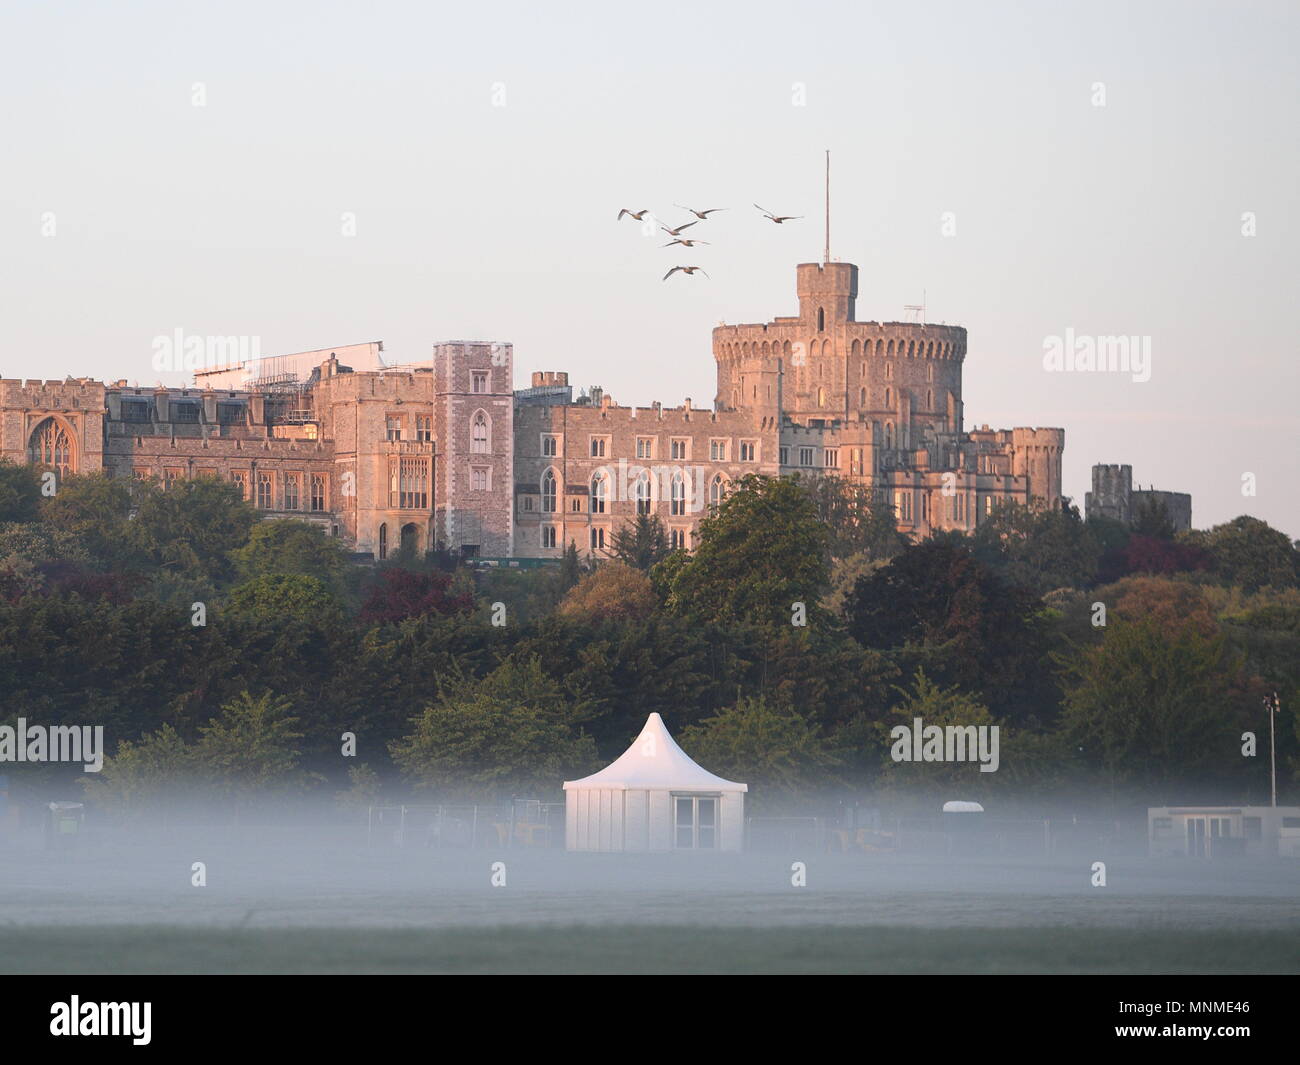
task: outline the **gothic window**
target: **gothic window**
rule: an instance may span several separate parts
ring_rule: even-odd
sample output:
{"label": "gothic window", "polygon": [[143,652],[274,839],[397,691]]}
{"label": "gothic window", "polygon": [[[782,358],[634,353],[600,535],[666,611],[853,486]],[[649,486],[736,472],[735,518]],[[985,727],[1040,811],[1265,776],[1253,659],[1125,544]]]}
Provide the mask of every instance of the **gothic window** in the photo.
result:
{"label": "gothic window", "polygon": [[825,316],[823,308],[818,308],[818,332],[824,331],[825,327]]}
{"label": "gothic window", "polygon": [[555,513],[557,505],[557,483],[554,471],[549,469],[544,473],[541,483],[542,507],[543,512]]}
{"label": "gothic window", "polygon": [[651,486],[648,472],[642,471],[635,483],[634,492],[637,515],[649,515],[651,511]]}
{"label": "gothic window", "polygon": [[471,452],[480,453],[487,453],[489,449],[489,427],[487,418],[483,411],[477,411],[472,421],[471,444]]}
{"label": "gothic window", "polygon": [[596,514],[606,513],[607,489],[607,479],[603,476],[598,476],[592,479],[591,490],[591,513]]}
{"label": "gothic window", "polygon": [[388,535],[386,523],[379,525],[378,536],[378,559],[383,560],[387,559],[388,547]]}
{"label": "gothic window", "polygon": [[716,507],[722,502],[724,491],[724,483],[721,475],[716,475],[710,483],[709,492],[709,502],[711,506]]}
{"label": "gothic window", "polygon": [[672,479],[670,493],[670,515],[679,516],[686,514],[686,491],[684,481],[680,473],[675,473]]}
{"label": "gothic window", "polygon": [[30,438],[29,451],[29,460],[34,464],[48,467],[56,471],[60,477],[76,471],[75,452],[72,440],[63,424],[52,418],[47,418],[38,425]]}
{"label": "gothic window", "polygon": [[257,476],[256,495],[256,504],[259,509],[271,509],[273,504],[272,477],[271,472],[259,472]]}

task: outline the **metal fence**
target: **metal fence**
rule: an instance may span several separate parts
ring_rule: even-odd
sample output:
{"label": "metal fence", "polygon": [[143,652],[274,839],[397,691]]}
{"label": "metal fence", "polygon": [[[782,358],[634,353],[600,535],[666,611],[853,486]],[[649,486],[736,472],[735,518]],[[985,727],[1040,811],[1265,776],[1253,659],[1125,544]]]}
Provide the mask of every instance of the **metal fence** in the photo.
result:
{"label": "metal fence", "polygon": [[461,848],[496,847],[546,848],[565,846],[565,804],[531,799],[516,799],[509,803],[495,805],[445,804],[371,805],[367,813],[367,842],[371,845],[391,845],[405,847],[442,847]]}
{"label": "metal fence", "polygon": [[1068,818],[991,819],[981,815],[969,821],[931,817],[877,817],[865,822],[804,816],[747,818],[746,847],[753,850],[783,850],[799,848],[836,853],[988,854],[993,853],[1034,855],[1118,853],[1145,854],[1145,825],[1109,821]]}

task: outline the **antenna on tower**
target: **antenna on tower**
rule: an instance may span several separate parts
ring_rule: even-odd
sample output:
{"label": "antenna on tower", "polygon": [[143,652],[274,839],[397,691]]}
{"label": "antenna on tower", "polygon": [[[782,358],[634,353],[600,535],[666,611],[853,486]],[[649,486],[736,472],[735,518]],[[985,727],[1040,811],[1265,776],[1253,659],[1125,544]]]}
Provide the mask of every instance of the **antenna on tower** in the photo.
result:
{"label": "antenna on tower", "polygon": [[829,150],[825,151],[826,159],[825,196],[825,231],[824,264],[828,264],[830,260],[830,173]]}

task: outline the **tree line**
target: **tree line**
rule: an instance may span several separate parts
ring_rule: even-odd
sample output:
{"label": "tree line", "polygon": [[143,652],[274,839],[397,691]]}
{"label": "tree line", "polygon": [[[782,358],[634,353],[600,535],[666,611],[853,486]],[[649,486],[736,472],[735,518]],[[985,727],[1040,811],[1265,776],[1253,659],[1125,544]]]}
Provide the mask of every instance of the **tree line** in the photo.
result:
{"label": "tree line", "polygon": [[[747,781],[759,807],[800,808],[845,795],[1050,796],[1085,793],[1117,803],[1267,800],[1267,693],[1279,693],[1279,778],[1287,789],[1300,779],[1300,737],[1293,708],[1300,693],[1300,554],[1288,537],[1251,516],[1178,536],[1158,508],[1141,512],[1132,528],[1062,510],[1000,505],[971,534],[939,533],[915,544],[899,533],[887,502],[836,478],[744,478],[700,524],[693,552],[672,551],[659,519],[644,515],[615,533],[610,560],[583,558],[572,543],[558,564],[527,570],[474,571],[444,551],[360,566],[323,530],[302,520],[262,520],[235,486],[212,479],[129,483],[100,474],[65,477],[48,499],[31,467],[0,465],[0,721],[104,725],[112,754],[88,789],[98,802],[128,808],[159,802],[177,780],[237,799],[277,791],[338,793],[356,802],[407,789],[444,799],[540,796],[616,757],[657,710],[687,752],[715,773]],[[974,765],[892,762],[888,731],[921,717],[927,724],[996,725],[1002,734],[1000,771],[982,775]],[[26,767],[32,787],[67,787],[61,768]],[[1243,756],[1244,733],[1263,737],[1256,757]]]}

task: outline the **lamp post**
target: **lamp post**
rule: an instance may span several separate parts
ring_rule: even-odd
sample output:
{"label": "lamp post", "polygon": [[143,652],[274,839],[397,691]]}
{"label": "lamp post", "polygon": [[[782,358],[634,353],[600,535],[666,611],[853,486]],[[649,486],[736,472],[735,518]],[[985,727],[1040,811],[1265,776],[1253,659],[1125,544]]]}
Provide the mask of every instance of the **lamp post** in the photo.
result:
{"label": "lamp post", "polygon": [[1265,696],[1263,700],[1264,707],[1269,716],[1270,730],[1270,766],[1271,788],[1271,803],[1272,807],[1277,807],[1275,748],[1274,736],[1275,730],[1275,718],[1280,709],[1280,703],[1276,691],[1270,696]]}

